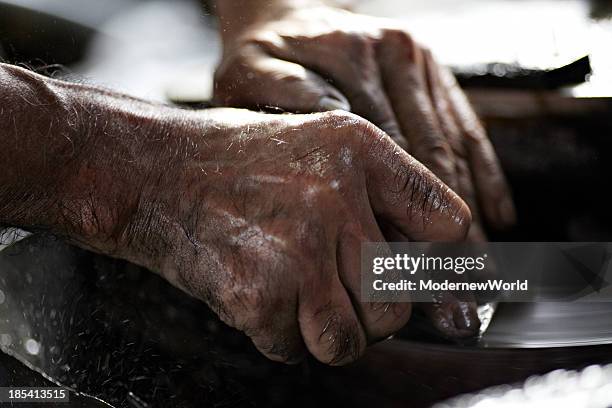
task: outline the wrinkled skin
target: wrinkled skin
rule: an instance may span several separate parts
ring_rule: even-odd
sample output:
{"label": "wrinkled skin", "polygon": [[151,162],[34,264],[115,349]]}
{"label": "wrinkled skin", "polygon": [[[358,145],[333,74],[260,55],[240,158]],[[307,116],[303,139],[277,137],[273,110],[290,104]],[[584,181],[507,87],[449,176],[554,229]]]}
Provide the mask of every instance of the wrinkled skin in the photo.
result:
{"label": "wrinkled skin", "polygon": [[[393,21],[355,14],[306,0],[296,7],[282,1],[262,2],[227,1],[218,3],[225,54],[215,76],[215,100],[218,104],[267,110],[279,109],[294,112],[308,112],[343,109],[367,119],[389,134],[395,142],[427,167],[468,203],[474,219],[467,239],[474,241],[486,241],[483,220],[495,228],[505,228],[515,223],[515,213],[511,196],[491,143],[467,99],[448,69],[437,64],[429,50],[415,42],[408,32]],[[429,304],[422,303],[418,305],[428,316],[440,333],[449,337],[463,337],[476,334],[479,325],[475,301],[457,300],[452,295],[441,293]],[[381,226],[388,241],[403,241],[410,238],[383,221]]]}
{"label": "wrinkled skin", "polygon": [[[375,217],[385,220],[413,240],[463,240],[470,223],[469,209],[459,198],[418,162],[403,151],[385,134],[364,120],[350,114],[338,112],[304,116],[268,115],[236,110],[214,110],[207,113],[206,136],[190,133],[188,142],[177,149],[185,149],[184,160],[169,159],[163,173],[147,177],[157,181],[141,192],[137,210],[125,222],[122,234],[114,238],[118,255],[159,271],[172,283],[208,303],[224,321],[249,335],[259,350],[271,359],[287,362],[298,362],[308,351],[323,363],[343,364],[357,359],[368,343],[387,337],[408,322],[411,311],[410,303],[365,304],[360,301],[360,250],[362,242],[385,241]],[[113,225],[103,230],[117,230]],[[170,141],[169,151],[175,151]]]}
{"label": "wrinkled skin", "polygon": [[412,240],[453,241],[464,239],[472,217],[466,204],[431,172],[395,144],[389,136],[365,120],[342,111],[305,115],[271,115],[236,109],[188,111],[146,102],[97,88],[45,78],[18,67],[0,64],[0,160],[6,171],[0,172],[0,224],[60,235],[85,248],[145,266],[188,293],[204,301],[228,324],[245,332],[263,354],[277,361],[297,362],[308,352],[326,364],[344,364],[357,358],[369,343],[389,336],[409,321],[411,303],[366,304],[360,301],[360,243],[386,241],[377,223],[383,221]]}
{"label": "wrinkled skin", "polygon": [[[293,112],[308,112],[341,109],[349,110],[375,124],[392,137],[394,141],[427,167],[468,203],[474,219],[468,238],[478,241],[486,240],[482,225],[483,219],[494,227],[506,227],[514,223],[515,215],[512,200],[493,148],[469,103],[450,72],[436,63],[430,51],[416,43],[408,33],[392,21],[354,14],[343,10],[322,6],[302,7],[281,7],[276,13],[272,10],[276,1],[257,6],[257,1],[252,2],[253,10],[245,2],[220,4],[220,16],[223,28],[224,55],[215,77],[215,101],[221,105],[265,109],[279,108]],[[256,14],[258,9],[265,8],[266,13],[250,20],[244,15]],[[406,237],[391,230],[388,235],[398,240]],[[230,4],[236,4],[237,11],[232,9]]]}

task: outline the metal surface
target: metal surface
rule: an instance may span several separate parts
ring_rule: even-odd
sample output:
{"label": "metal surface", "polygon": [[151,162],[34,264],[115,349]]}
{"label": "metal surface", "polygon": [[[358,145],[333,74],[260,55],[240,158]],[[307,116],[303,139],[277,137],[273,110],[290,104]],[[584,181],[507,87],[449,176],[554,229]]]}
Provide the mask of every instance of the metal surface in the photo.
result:
{"label": "metal surface", "polygon": [[612,343],[612,303],[516,303],[500,305],[490,325],[479,343],[479,347],[500,348],[545,348],[608,344]]}
{"label": "metal surface", "polygon": [[[578,368],[588,364],[612,362],[612,344],[588,345],[598,328],[608,328],[603,309],[595,313],[596,319],[584,319],[586,309],[580,313],[561,310],[554,314],[555,322],[543,327],[538,337],[538,348],[526,348],[531,339],[526,330],[551,315],[536,308],[504,309],[501,304],[479,345],[466,346],[397,339],[383,342],[371,348],[358,363],[340,369],[321,366],[313,361],[297,366],[287,366],[266,361],[242,334],[223,325],[202,302],[187,297],[155,275],[123,262],[102,257],[70,246],[51,237],[34,236],[0,253],[0,286],[4,299],[0,307],[0,347],[55,381],[118,406],[138,406],[140,400],[152,406],[193,407],[209,404],[267,406],[331,406],[346,402],[358,407],[376,403],[382,406],[398,406],[410,402],[411,406],[426,406],[441,399],[493,385],[523,381],[527,376],[561,368]],[[560,334],[571,333],[575,344],[558,340]],[[491,316],[493,308],[482,308],[482,315]],[[504,334],[508,327],[518,331]],[[526,329],[519,329],[522,320]]]}
{"label": "metal surface", "polygon": [[479,331],[479,336],[481,339],[487,331],[491,323],[497,309],[498,305],[496,302],[489,302],[491,303],[486,303],[478,307],[478,316],[481,324]]}
{"label": "metal surface", "polygon": [[19,229],[11,228],[6,228],[4,229],[0,228],[0,252],[7,248],[28,237],[31,235],[29,232]]}
{"label": "metal surface", "polygon": [[[36,368],[32,366],[23,360],[4,353],[0,352],[0,387],[50,387],[54,388],[59,386],[54,380],[43,373],[38,372]],[[111,408],[113,407],[96,398],[75,392],[74,390],[68,389],[69,395],[69,401],[60,403],[61,408]],[[35,407],[48,406],[52,403],[40,403],[30,404],[19,403],[18,405],[25,408],[30,406]],[[4,406],[1,402],[0,406]]]}

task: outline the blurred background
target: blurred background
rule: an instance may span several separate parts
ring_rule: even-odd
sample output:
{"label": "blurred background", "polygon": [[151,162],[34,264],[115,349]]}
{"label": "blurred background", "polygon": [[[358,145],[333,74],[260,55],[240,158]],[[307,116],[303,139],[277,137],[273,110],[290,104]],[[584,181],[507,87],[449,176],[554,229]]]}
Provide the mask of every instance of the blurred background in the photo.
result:
{"label": "blurred background", "polygon": [[[195,100],[207,99],[211,92],[213,68],[221,50],[213,19],[198,0],[14,0],[0,0],[0,42],[6,61],[24,63],[37,67],[60,64],[63,74],[87,79],[140,96],[160,100],[168,99]],[[441,62],[461,67],[490,63],[518,64],[523,67],[544,69],[562,66],[590,54],[593,71],[588,83],[571,90],[576,96],[610,96],[612,92],[612,55],[608,50],[612,42],[611,1],[603,0],[386,0],[373,1],[360,0],[351,2],[354,10],[368,14],[400,19],[419,41],[431,47]],[[504,74],[502,66],[496,73]]]}

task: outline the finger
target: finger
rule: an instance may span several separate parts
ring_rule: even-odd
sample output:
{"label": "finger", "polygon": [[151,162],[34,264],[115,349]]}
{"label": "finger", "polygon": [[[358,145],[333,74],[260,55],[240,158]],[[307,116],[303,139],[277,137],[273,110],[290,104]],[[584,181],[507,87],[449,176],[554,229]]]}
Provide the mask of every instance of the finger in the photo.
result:
{"label": "finger", "polygon": [[438,125],[442,135],[445,139],[452,152],[449,155],[451,163],[455,167],[450,177],[453,181],[448,185],[455,191],[466,201],[472,211],[474,210],[473,203],[467,200],[460,185],[457,173],[457,162],[465,158],[465,149],[461,140],[461,132],[450,109],[450,104],[446,94],[446,90],[440,80],[437,63],[435,62],[431,53],[428,49],[419,49],[422,56],[422,67],[424,75],[424,79],[435,117],[435,121]]}
{"label": "finger", "polygon": [[434,302],[423,303],[419,303],[414,306],[423,311],[428,318],[439,332],[446,337],[453,338],[463,338],[477,335],[481,324],[477,311],[476,300],[460,300],[448,292],[441,292],[438,299]]}
{"label": "finger", "polygon": [[486,233],[483,231],[479,206],[477,205],[478,201],[474,189],[474,182],[468,166],[465,160],[457,160],[455,167],[456,167],[458,191],[469,207],[472,215],[472,223],[466,239],[471,242],[483,242],[487,241]]}
{"label": "finger", "polygon": [[388,30],[383,35],[383,39],[378,46],[377,53],[384,88],[393,107],[403,135],[407,138],[410,153],[434,173],[452,189],[456,189],[456,182],[454,170],[454,158],[452,150],[441,128],[430,96],[424,66],[424,57],[418,45],[405,32],[394,30]]}
{"label": "finger", "polygon": [[[480,321],[477,314],[477,305],[475,299],[466,299],[460,300],[448,292],[439,292],[435,302],[419,302],[411,304],[412,309],[421,309],[436,329],[443,335],[450,338],[457,338],[468,337],[476,334],[480,326]],[[381,228],[384,233],[385,238],[389,241],[405,241],[407,238],[392,225],[383,221]],[[470,227],[470,234],[475,230]]]}
{"label": "finger", "polygon": [[335,88],[313,72],[306,69],[300,65],[270,57],[254,47],[245,47],[240,58],[224,65],[216,72],[214,103],[225,106],[252,108],[267,110],[280,108],[283,110],[298,113],[307,113],[337,109],[350,110],[351,106],[346,98]]}
{"label": "finger", "polygon": [[[250,338],[257,349],[270,360],[292,364],[301,361],[307,352],[302,339],[296,313],[298,296],[289,294],[295,293],[286,283],[286,293],[280,294],[270,291],[267,282],[261,283],[250,280],[246,286],[234,284],[223,289],[219,288],[220,298],[214,303],[224,306],[216,309],[222,320],[229,325],[244,332]],[[191,291],[191,293],[197,293],[203,290],[198,287],[197,292]],[[200,295],[199,298],[207,298],[207,295]],[[263,277],[263,271],[257,275]]]}
{"label": "finger", "polygon": [[511,226],[516,222],[516,215],[513,202],[509,188],[493,147],[477,117],[465,95],[459,87],[452,73],[448,69],[443,69],[441,76],[446,87],[452,113],[456,116],[458,124],[462,132],[472,173],[475,183],[475,187],[481,207],[488,222],[499,228]]}
{"label": "finger", "polygon": [[[460,300],[450,294],[446,296],[439,296],[436,302],[417,302],[411,304],[412,309],[418,309],[422,310],[437,330],[445,336],[451,338],[456,338],[467,337],[476,334],[479,327],[480,323],[477,313],[477,304],[475,300]],[[389,241],[399,242],[407,240],[407,237],[400,232],[391,224],[383,222],[381,226],[385,238]],[[469,235],[476,231],[480,231],[480,228],[470,227]]]}
{"label": "finger", "polygon": [[244,329],[245,333],[249,336],[257,349],[270,360],[290,364],[296,364],[303,360],[306,354],[306,348],[302,339],[296,316],[296,304],[291,305],[284,304],[270,309],[269,313],[266,313],[265,321],[255,327],[257,329]]}
{"label": "finger", "polygon": [[[318,274],[322,279],[308,279],[305,283],[305,287],[300,291],[298,317],[300,328],[304,342],[312,355],[323,363],[333,365],[344,365],[357,359],[365,351],[366,341],[365,333],[351,302],[350,298],[340,280],[334,265],[330,264],[328,273]],[[335,262],[335,257],[331,253],[331,257]]]}
{"label": "finger", "polygon": [[[324,50],[319,49],[315,52],[304,43],[299,41],[286,42],[287,48],[277,47],[268,44],[266,50],[270,55],[300,64],[334,83],[342,94],[346,96],[350,104],[350,111],[370,121],[391,136],[393,140],[403,148],[407,148],[407,140],[402,134],[390,102],[383,89],[379,68],[376,60],[375,49],[373,42],[355,41],[334,47],[328,47]],[[339,53],[337,47],[351,48]],[[326,52],[334,53],[327,58]]]}
{"label": "finger", "polygon": [[352,107],[352,112],[368,120],[377,126],[390,136],[399,146],[405,150],[409,148],[409,144],[407,138],[403,135],[390,103],[384,91],[378,72],[378,67],[373,67],[370,77],[355,81],[350,85],[346,84],[342,84],[338,81],[340,87],[347,96]]}
{"label": "finger", "polygon": [[469,167],[466,163],[466,155],[463,137],[455,116],[451,110],[447,90],[440,76],[440,68],[434,59],[432,53],[427,49],[422,50],[424,59],[423,63],[426,74],[428,89],[436,114],[442,130],[446,137],[454,153],[455,175],[455,190],[468,205],[472,214],[472,223],[467,238],[471,241],[477,242],[486,240],[486,236],[481,226],[480,218],[480,214],[473,185],[474,181]]}
{"label": "finger", "polygon": [[412,240],[429,241],[456,241],[464,238],[471,222],[470,210],[462,200],[430,171],[400,148],[386,134],[372,126],[365,133],[365,164],[367,189],[371,206],[377,218],[382,218],[391,223],[403,234]]}
{"label": "finger", "polygon": [[[338,252],[338,268],[342,283],[346,287],[363,327],[369,343],[385,338],[397,331],[407,323],[411,314],[411,304],[408,296],[404,296],[400,293],[393,299],[387,299],[383,301],[363,302],[361,296],[361,258],[362,244],[369,242],[378,242],[381,254],[376,256],[390,257],[392,252],[385,243],[385,239],[375,222],[370,208],[364,223],[364,227],[353,224],[346,225],[340,236]],[[385,296],[392,296],[388,292]]]}

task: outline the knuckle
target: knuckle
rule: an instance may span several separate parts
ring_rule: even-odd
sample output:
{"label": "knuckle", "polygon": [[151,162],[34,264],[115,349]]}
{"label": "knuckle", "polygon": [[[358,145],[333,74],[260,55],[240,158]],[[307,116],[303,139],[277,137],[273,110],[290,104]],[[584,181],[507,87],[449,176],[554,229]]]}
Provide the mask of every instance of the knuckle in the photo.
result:
{"label": "knuckle", "polygon": [[359,121],[363,121],[363,119],[356,115],[347,111],[343,110],[333,110],[331,111],[324,112],[316,115],[323,121],[328,124],[337,129],[352,126]]}
{"label": "knuckle", "polygon": [[407,47],[414,47],[416,43],[412,37],[407,31],[399,29],[391,28],[393,29],[387,29],[383,30],[383,38],[387,41],[391,41],[400,46]]}
{"label": "knuckle", "polygon": [[319,183],[308,183],[308,185],[302,188],[301,199],[308,213],[302,220],[297,223],[296,232],[293,237],[295,244],[310,251],[320,251],[326,246],[327,239],[333,234],[336,228],[345,217],[347,210],[346,200],[343,197],[342,193],[332,185],[321,182]]}
{"label": "knuckle", "polygon": [[414,155],[424,163],[428,168],[441,169],[446,169],[452,172],[453,162],[453,152],[448,142],[442,139],[443,138],[429,138],[425,140],[420,144],[415,147]]}
{"label": "knuckle", "polygon": [[327,220],[325,214],[320,210],[327,208],[335,208],[338,204],[341,197],[340,196],[337,190],[334,189],[329,185],[319,181],[307,183],[301,189],[301,197],[307,206],[315,210],[310,216],[308,223],[311,229],[318,225],[323,225]]}
{"label": "knuckle", "polygon": [[355,61],[365,60],[375,60],[375,39],[369,36],[357,33],[351,33],[348,37],[349,41],[349,45],[351,52],[352,56],[361,58]]}
{"label": "knuckle", "polygon": [[405,53],[407,52],[409,57],[410,61],[414,62],[416,59],[417,50],[422,49],[416,42],[410,34],[404,30],[396,29],[387,29],[383,31],[382,36],[383,41],[398,50]]}
{"label": "knuckle", "polygon": [[380,140],[382,132],[377,127],[367,120],[356,115],[344,112],[341,116],[337,117],[334,124],[341,134],[341,138],[344,146],[349,146],[355,148],[359,148],[370,145]]}
{"label": "knuckle", "polygon": [[376,62],[376,45],[378,40],[372,36],[365,33],[355,32],[349,32],[342,30],[336,30],[327,34],[322,39],[328,49],[334,51],[334,53],[347,62],[352,69],[354,75],[358,77],[365,75],[371,72],[373,67]]}
{"label": "knuckle", "polygon": [[448,142],[447,142],[441,138],[432,138],[432,139],[425,141],[420,147],[421,150],[432,157],[442,159],[448,159],[451,155],[452,152]]}
{"label": "knuckle", "polygon": [[322,219],[322,215],[318,212],[314,212],[311,216],[309,220],[303,221],[297,225],[297,233],[295,237],[295,246],[300,249],[302,254],[308,256],[314,253],[318,253],[325,245],[325,239],[327,234],[325,230],[325,225]]}
{"label": "knuckle", "polygon": [[326,42],[342,47],[337,49],[342,49],[347,50],[351,53],[358,53],[360,56],[372,50],[373,46],[373,39],[368,35],[358,32],[349,32],[342,30],[336,30],[327,34]]}
{"label": "knuckle", "polygon": [[236,284],[229,288],[225,289],[221,295],[222,302],[227,315],[222,316],[227,323],[244,332],[251,337],[258,335],[259,329],[265,326],[269,313],[270,298],[275,295],[258,285],[248,284],[250,285]]}
{"label": "knuckle", "polygon": [[355,140],[354,141],[357,146],[361,149],[362,154],[373,152],[383,153],[385,156],[392,157],[397,153],[397,150],[400,146],[393,142],[390,136],[386,134],[373,124],[364,120],[362,120],[357,128],[357,131],[354,135]]}
{"label": "knuckle", "polygon": [[335,134],[334,140],[342,146],[355,147],[360,146],[362,134],[371,131],[374,127],[366,120],[352,113],[342,110],[334,110],[315,114],[311,116],[312,123],[317,130],[324,130]]}

